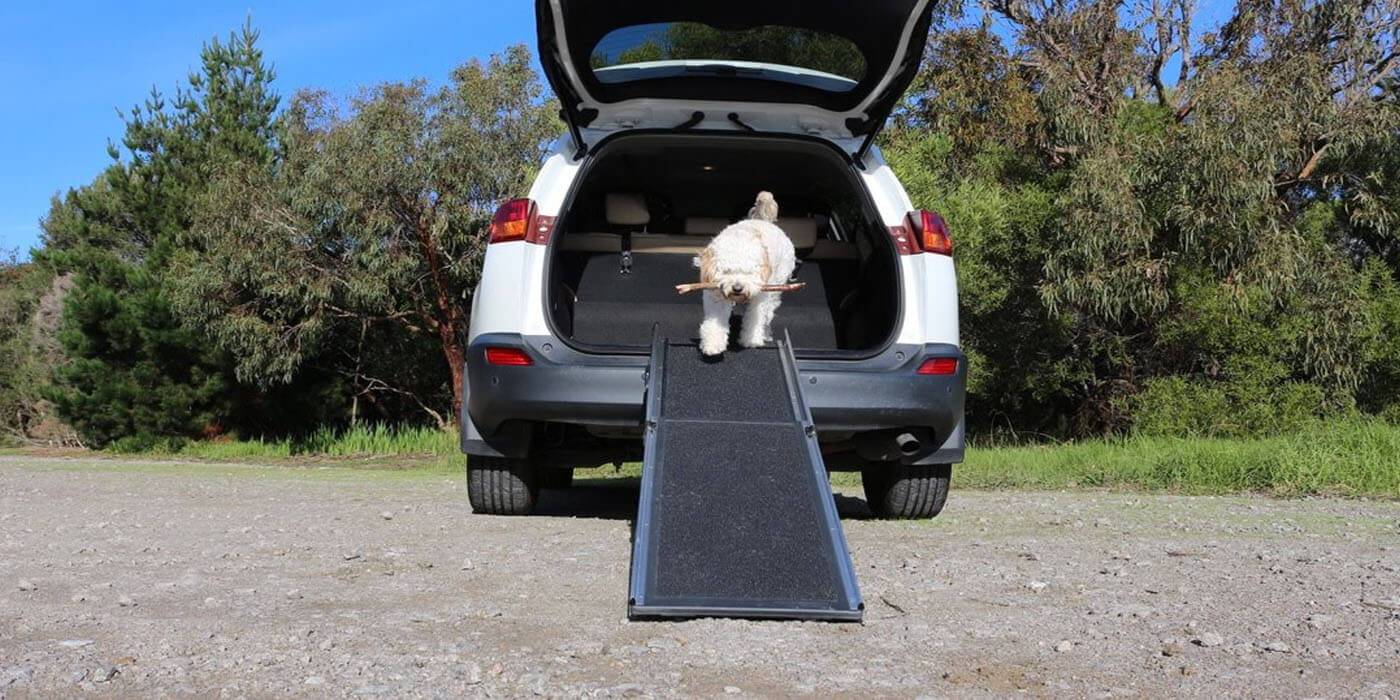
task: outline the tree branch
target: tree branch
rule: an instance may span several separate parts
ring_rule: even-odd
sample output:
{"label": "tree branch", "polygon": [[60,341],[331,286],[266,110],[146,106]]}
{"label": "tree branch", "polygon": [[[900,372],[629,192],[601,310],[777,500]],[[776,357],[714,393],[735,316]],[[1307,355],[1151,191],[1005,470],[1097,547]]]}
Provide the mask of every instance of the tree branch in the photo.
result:
{"label": "tree branch", "polygon": [[1331,144],[1328,142],[1317,148],[1293,180],[1295,182],[1307,180],[1311,177],[1321,161],[1323,155]]}

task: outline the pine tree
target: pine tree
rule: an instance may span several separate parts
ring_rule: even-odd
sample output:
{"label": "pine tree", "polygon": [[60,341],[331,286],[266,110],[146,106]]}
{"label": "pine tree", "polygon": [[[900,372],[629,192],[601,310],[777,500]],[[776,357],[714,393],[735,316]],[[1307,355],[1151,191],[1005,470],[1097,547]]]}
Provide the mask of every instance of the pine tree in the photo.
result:
{"label": "pine tree", "polygon": [[234,162],[267,160],[275,149],[274,120],[279,98],[270,90],[274,75],[256,44],[258,35],[249,23],[224,42],[215,38],[202,47],[201,67],[168,103],[157,90],[127,115],[121,147],[108,147],[114,162],[94,182],[56,199],[43,225],[45,249],[36,256],[57,270],[74,273],[75,286],[66,303],[60,338],[69,361],[57,371],[51,396],[61,414],[93,445],[103,445],[121,437],[175,438],[222,431],[235,410],[236,385],[227,362],[198,329],[188,327],[172,312],[166,289],[172,255],[185,244],[195,205],[213,177]]}

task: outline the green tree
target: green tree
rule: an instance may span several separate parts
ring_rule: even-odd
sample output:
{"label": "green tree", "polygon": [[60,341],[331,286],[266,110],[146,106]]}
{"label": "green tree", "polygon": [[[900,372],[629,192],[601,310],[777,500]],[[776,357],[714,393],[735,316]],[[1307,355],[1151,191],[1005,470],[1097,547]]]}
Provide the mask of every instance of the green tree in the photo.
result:
{"label": "green tree", "polygon": [[46,266],[18,261],[14,252],[0,260],[0,444],[37,442],[68,443],[72,441],[71,432],[52,417],[52,407],[44,398],[44,389],[49,385],[51,368],[58,360],[53,319],[59,310],[56,301],[62,298],[68,286],[67,278],[57,278]]}
{"label": "green tree", "polygon": [[194,205],[216,173],[238,162],[268,160],[274,143],[273,118],[279,100],[269,87],[274,75],[256,45],[257,33],[248,25],[224,42],[213,38],[201,51],[201,67],[168,104],[158,91],[126,117],[122,148],[109,147],[114,163],[92,183],[56,199],[43,225],[45,247],[37,257],[52,269],[73,275],[75,286],[66,303],[61,341],[69,360],[58,371],[51,395],[61,415],[75,426],[90,444],[101,445],[123,436],[193,436],[229,427],[236,388],[224,357],[196,329],[184,323],[171,309],[166,289],[173,255],[187,244]]}
{"label": "green tree", "polygon": [[[959,247],[968,348],[988,366],[975,370],[971,410],[980,424],[1079,434],[1130,428],[1165,431],[1193,408],[1221,407],[1191,430],[1228,433],[1285,430],[1308,417],[1350,410],[1359,399],[1376,411],[1388,356],[1376,338],[1394,325],[1394,197],[1393,158],[1400,118],[1388,85],[1396,63],[1397,8],[1391,1],[1315,2],[1304,0],[1242,2],[1216,31],[1200,33],[1190,0],[1039,2],[997,0],[984,5],[1015,37],[1010,47],[988,25],[948,27],[934,33],[923,73],[885,144],[904,177],[917,203],[948,209]],[[1264,396],[1276,403],[1272,412],[1252,410]]]}
{"label": "green tree", "polygon": [[[341,112],[324,93],[299,94],[283,117],[279,157],[266,165],[250,161],[229,171],[201,202],[190,250],[181,256],[176,291],[179,309],[233,355],[239,377],[268,386],[291,381],[315,358],[338,352],[336,370],[352,382],[356,396],[372,402],[393,395],[407,400],[442,424],[453,420],[460,409],[463,364],[470,309],[493,209],[505,198],[524,195],[549,138],[557,132],[556,106],[546,100],[524,47],[515,47],[485,62],[473,61],[454,71],[449,85],[435,91],[422,82],[386,84],[364,93]],[[438,355],[437,363],[417,366],[403,360],[423,357],[425,347]]]}

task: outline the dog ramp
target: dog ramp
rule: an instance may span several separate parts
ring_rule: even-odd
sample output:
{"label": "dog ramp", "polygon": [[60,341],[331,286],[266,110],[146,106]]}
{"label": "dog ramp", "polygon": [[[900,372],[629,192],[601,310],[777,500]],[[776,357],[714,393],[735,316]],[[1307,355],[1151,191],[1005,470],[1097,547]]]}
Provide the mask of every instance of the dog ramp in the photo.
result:
{"label": "dog ramp", "polygon": [[730,352],[715,361],[703,358],[694,344],[672,344],[655,340],[647,382],[645,452],[640,501],[635,529],[628,617],[731,617],[860,620],[864,607],[788,341],[774,347]]}

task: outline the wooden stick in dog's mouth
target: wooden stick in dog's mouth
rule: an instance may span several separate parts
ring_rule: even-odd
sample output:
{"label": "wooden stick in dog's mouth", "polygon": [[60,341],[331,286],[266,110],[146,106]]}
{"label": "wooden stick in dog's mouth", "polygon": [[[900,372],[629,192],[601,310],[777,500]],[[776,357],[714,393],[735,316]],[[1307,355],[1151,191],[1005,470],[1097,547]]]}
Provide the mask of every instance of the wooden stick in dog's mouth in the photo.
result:
{"label": "wooden stick in dog's mouth", "polygon": [[[719,288],[718,283],[712,282],[699,282],[701,283],[680,284],[675,287],[678,293],[682,295],[696,291]],[[805,283],[788,283],[786,284],[775,284],[763,285],[760,290],[763,292],[790,292],[799,290],[805,287]]]}

